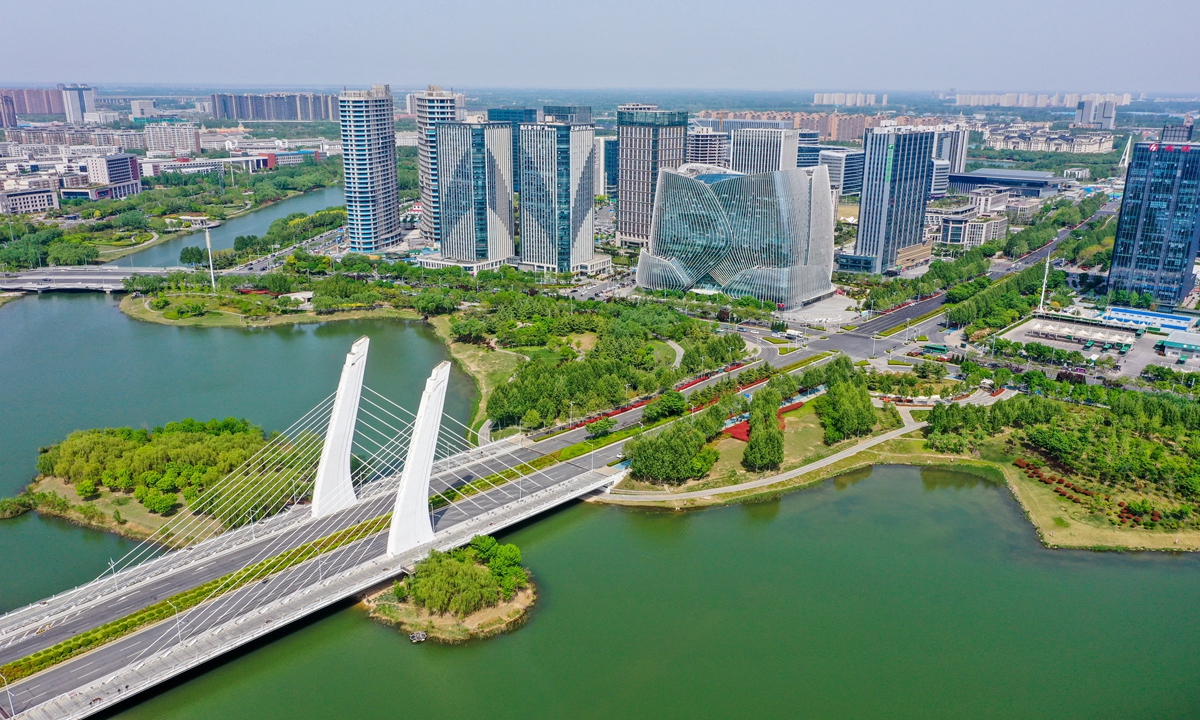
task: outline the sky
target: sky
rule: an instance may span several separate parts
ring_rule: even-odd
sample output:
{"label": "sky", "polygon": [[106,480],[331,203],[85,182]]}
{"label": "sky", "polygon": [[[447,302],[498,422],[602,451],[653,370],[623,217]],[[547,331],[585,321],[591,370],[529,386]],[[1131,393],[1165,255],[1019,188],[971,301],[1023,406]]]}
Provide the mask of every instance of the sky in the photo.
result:
{"label": "sky", "polygon": [[260,0],[41,0],[13,3],[4,13],[6,27],[0,47],[0,84],[72,83],[318,88],[389,83],[402,89],[432,84],[462,88],[594,88],[906,91],[924,90],[1172,93],[1199,90],[1200,9],[1194,0],[1160,0],[1147,7],[1114,0],[1011,0],[1001,3],[979,0],[609,0],[585,3],[572,0],[339,0],[335,2]]}

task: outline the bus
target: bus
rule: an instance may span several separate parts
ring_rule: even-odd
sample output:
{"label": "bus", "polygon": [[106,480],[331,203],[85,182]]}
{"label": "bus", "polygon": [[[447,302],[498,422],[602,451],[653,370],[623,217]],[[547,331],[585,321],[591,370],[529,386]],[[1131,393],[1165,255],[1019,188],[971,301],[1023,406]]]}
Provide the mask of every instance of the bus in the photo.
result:
{"label": "bus", "polygon": [[1084,348],[1085,350],[1092,349],[1095,345],[1094,341],[1090,340],[1089,340],[1085,343]]}
{"label": "bus", "polygon": [[926,344],[923,349],[927,354],[944,355],[949,352],[949,348],[944,345],[930,344]]}

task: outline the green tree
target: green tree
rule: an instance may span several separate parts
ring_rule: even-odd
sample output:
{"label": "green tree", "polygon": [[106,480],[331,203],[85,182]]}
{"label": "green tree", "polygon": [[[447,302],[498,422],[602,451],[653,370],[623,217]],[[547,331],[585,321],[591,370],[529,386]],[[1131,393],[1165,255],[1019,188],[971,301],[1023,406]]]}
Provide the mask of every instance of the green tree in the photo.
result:
{"label": "green tree", "polygon": [[604,417],[586,425],[590,436],[594,438],[603,437],[611,433],[617,424],[616,420],[610,417]]}
{"label": "green tree", "polygon": [[525,428],[531,430],[540,427],[543,423],[543,419],[540,413],[535,409],[530,409],[522,416],[521,425]]}

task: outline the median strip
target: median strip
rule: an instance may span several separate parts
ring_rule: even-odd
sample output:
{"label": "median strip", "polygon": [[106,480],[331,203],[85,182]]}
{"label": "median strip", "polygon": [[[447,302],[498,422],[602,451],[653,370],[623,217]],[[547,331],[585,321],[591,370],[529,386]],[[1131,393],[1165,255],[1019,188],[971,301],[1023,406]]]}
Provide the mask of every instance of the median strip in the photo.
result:
{"label": "median strip", "polygon": [[392,516],[388,514],[357,524],[216,579],[192,589],[177,594],[122,618],[106,623],[86,632],[0,667],[0,672],[11,682],[27,677],[196,606],[316,557],[374,534],[386,528]]}

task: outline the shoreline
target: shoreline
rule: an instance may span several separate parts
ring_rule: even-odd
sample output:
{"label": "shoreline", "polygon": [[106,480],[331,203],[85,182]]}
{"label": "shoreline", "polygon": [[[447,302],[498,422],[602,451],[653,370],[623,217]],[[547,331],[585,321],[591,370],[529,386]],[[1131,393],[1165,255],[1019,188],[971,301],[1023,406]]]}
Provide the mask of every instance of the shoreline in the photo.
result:
{"label": "shoreline", "polygon": [[243,315],[225,311],[210,311],[202,316],[172,320],[165,318],[163,313],[146,307],[144,297],[135,297],[131,294],[126,294],[119,303],[120,312],[135,320],[168,326],[217,328],[224,327],[256,328],[364,319],[387,318],[407,321],[422,320],[421,316],[411,309],[399,309],[387,307],[341,311],[323,315],[310,311],[286,315],[273,315],[262,319],[249,320]]}
{"label": "shoreline", "polygon": [[[652,497],[634,496],[595,495],[585,500],[592,503],[680,511],[722,507],[745,503],[766,502],[781,498],[784,494],[814,487],[822,482],[879,465],[894,465],[938,469],[979,476],[996,483],[1003,482],[1037,535],[1039,542],[1048,549],[1089,550],[1099,552],[1200,552],[1200,530],[1162,531],[1142,531],[1090,525],[1075,518],[1066,520],[1067,510],[1054,506],[1043,506],[1030,492],[1035,489],[1031,480],[1026,487],[1015,466],[970,456],[943,454],[923,449],[923,439],[910,434],[870,447],[830,465],[762,487],[689,500],[656,500]],[[1135,537],[1129,535],[1132,531],[1140,534]],[[1068,523],[1065,527],[1055,519]],[[718,494],[721,488],[712,488]]]}
{"label": "shoreline", "polygon": [[436,615],[415,606],[411,602],[397,603],[382,599],[392,593],[390,588],[365,595],[359,603],[371,619],[381,624],[393,627],[401,634],[421,631],[427,633],[429,639],[441,644],[456,645],[475,640],[483,640],[514,631],[525,625],[536,605],[538,595],[536,586],[531,580],[527,587],[515,593],[512,600],[504,601],[462,618],[451,615]]}

